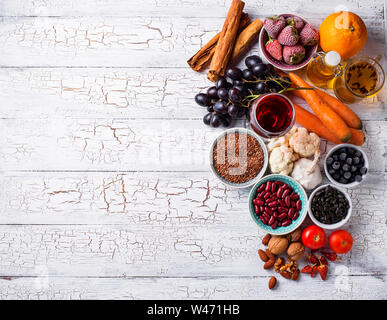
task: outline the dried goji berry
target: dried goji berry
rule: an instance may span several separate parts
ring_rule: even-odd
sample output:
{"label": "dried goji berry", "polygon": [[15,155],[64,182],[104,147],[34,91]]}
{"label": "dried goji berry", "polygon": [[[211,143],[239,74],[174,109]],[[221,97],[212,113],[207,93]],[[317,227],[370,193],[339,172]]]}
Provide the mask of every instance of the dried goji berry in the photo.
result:
{"label": "dried goji berry", "polygon": [[318,265],[316,266],[320,265],[319,259],[313,254],[310,254],[308,257],[309,264],[310,263],[314,265]]}
{"label": "dried goji berry", "polygon": [[338,257],[336,253],[325,250],[321,250],[320,252],[330,261],[341,261]]}
{"label": "dried goji berry", "polygon": [[303,273],[311,273],[312,271],[312,267],[310,265],[306,265],[301,271]]}
{"label": "dried goji berry", "polygon": [[319,273],[322,280],[325,280],[327,275],[328,270],[328,266],[326,265],[319,265],[321,266],[317,267]]}
{"label": "dried goji berry", "polygon": [[320,256],[318,257],[321,265],[323,265],[328,266],[328,262],[324,256]]}

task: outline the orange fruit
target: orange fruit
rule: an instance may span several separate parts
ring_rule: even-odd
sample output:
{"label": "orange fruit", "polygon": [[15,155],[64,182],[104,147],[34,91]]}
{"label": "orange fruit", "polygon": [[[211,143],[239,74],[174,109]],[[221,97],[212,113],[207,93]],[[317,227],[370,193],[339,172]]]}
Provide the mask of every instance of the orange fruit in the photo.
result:
{"label": "orange fruit", "polygon": [[362,19],[357,15],[351,12],[345,12],[341,11],[330,15],[321,23],[319,31],[321,49],[326,52],[331,51],[336,51],[340,54],[342,58],[348,58],[353,56],[362,49],[366,42],[367,38],[367,29]]}

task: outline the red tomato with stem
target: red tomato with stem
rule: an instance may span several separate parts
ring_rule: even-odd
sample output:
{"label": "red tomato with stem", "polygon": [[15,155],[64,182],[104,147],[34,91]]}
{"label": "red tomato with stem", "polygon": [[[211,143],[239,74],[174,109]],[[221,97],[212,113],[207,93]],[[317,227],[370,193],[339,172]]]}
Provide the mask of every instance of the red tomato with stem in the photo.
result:
{"label": "red tomato with stem", "polygon": [[324,230],[320,227],[316,225],[312,225],[305,228],[302,234],[302,241],[305,246],[313,250],[323,247],[326,241],[326,235]]}
{"label": "red tomato with stem", "polygon": [[348,232],[344,230],[337,230],[332,233],[329,238],[329,246],[335,253],[342,254],[346,253],[350,251],[353,245],[353,239],[352,235]]}

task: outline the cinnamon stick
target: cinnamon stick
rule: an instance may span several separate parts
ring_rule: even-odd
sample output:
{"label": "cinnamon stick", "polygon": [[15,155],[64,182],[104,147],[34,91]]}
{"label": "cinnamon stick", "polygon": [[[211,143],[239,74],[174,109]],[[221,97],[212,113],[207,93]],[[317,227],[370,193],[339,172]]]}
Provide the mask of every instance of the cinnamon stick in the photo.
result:
{"label": "cinnamon stick", "polygon": [[263,25],[263,23],[260,19],[255,19],[252,23],[245,28],[238,36],[234,47],[231,59],[231,61],[235,61],[244,53],[249,49],[252,42],[258,38],[259,32]]}
{"label": "cinnamon stick", "polygon": [[210,65],[210,68],[207,74],[207,78],[211,81],[216,81],[219,76],[223,76],[231,57],[239,28],[240,22],[241,17],[243,12],[244,4],[241,0],[233,0],[229,10],[215,50],[215,52]]}
{"label": "cinnamon stick", "polygon": [[[191,68],[195,71],[199,71],[203,69],[212,58],[215,52],[216,46],[220,36],[221,32],[219,32],[194,55],[187,62]],[[243,13],[240,23],[239,33],[250,24],[250,19],[247,13]]]}

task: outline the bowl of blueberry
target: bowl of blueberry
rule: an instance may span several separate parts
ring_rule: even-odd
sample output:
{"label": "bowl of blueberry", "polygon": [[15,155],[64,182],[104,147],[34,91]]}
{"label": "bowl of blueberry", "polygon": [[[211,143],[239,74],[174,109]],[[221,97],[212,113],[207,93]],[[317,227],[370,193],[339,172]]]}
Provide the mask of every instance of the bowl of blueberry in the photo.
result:
{"label": "bowl of blueberry", "polygon": [[362,149],[352,144],[341,144],[332,148],[327,155],[324,162],[324,168],[327,178],[335,185],[346,188],[352,188],[357,186],[365,179],[369,166],[368,158]]}

